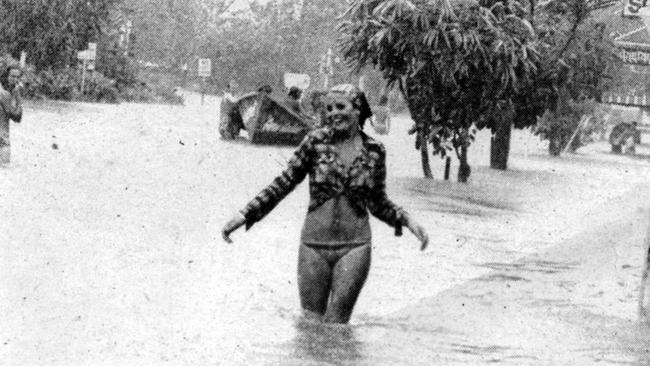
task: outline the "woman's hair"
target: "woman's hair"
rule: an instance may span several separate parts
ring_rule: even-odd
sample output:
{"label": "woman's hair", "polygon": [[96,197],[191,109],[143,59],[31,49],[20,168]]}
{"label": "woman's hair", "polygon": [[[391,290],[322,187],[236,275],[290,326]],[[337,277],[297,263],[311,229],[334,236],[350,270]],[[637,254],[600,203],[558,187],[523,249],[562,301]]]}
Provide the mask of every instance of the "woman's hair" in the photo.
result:
{"label": "woman's hair", "polygon": [[359,125],[362,129],[366,120],[372,116],[372,111],[364,92],[358,91],[355,96],[353,100],[353,104],[360,112],[359,121]]}

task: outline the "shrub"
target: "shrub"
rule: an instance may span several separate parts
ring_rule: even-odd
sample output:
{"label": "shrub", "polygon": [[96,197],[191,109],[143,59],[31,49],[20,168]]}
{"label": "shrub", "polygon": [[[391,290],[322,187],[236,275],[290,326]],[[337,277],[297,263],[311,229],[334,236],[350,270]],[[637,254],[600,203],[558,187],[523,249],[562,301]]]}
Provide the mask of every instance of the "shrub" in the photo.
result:
{"label": "shrub", "polygon": [[[579,148],[594,141],[596,136],[605,129],[605,120],[604,116],[606,112],[605,108],[601,106],[593,100],[586,99],[582,101],[577,101],[569,100],[561,104],[556,112],[547,111],[539,118],[535,132],[541,139],[549,141],[549,153],[554,156],[559,155],[566,147],[576,130],[580,127],[575,138],[570,142],[569,151],[574,152]],[[587,115],[591,117],[587,125],[579,126],[583,115]]]}
{"label": "shrub", "polygon": [[23,82],[25,86],[24,92],[26,97],[31,98],[43,99],[47,98],[59,100],[73,100],[79,95],[78,84],[74,74],[74,70],[70,69],[65,69],[57,71],[50,69],[43,70],[38,73],[28,67],[23,77]]}
{"label": "shrub", "polygon": [[[81,98],[83,100],[91,102],[118,103],[120,101],[119,94],[115,81],[106,77],[100,73],[94,72],[96,73],[87,74],[85,85],[85,91]],[[78,74],[77,77],[81,77]]]}
{"label": "shrub", "polygon": [[[82,72],[79,68],[71,67],[56,69],[50,68],[38,71],[33,66],[29,65],[23,71],[22,81],[24,85],[23,96],[29,99],[49,99],[69,101],[78,100],[90,102],[117,103],[123,101],[146,103],[183,104],[184,100],[181,96],[176,94],[172,85],[176,80],[168,80],[159,76],[167,82],[156,82],[153,88],[143,82],[135,82],[131,74],[124,76],[130,78],[119,81],[107,77],[101,72],[87,71],[84,88],[85,92],[81,93]],[[19,63],[10,56],[0,56],[0,69],[4,69],[7,65]]]}
{"label": "shrub", "polygon": [[24,74],[23,81],[25,85],[24,93],[26,98],[39,99],[50,99],[70,101],[73,100],[81,100],[91,102],[98,102],[115,103],[119,102],[119,95],[114,81],[97,72],[88,72],[86,75],[85,86],[83,95],[80,90],[82,79],[81,71],[73,68],[69,68],[57,70],[48,69],[36,72],[28,68]]}

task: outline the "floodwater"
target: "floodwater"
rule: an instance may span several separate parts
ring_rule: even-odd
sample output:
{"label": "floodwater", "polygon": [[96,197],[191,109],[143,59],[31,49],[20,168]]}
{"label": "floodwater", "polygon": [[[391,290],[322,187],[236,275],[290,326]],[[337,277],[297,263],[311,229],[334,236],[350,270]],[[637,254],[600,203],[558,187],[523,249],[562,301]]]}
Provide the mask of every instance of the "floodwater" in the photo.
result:
{"label": "floodwater", "polygon": [[[221,225],[278,174],[291,154],[291,147],[251,146],[244,139],[226,143],[217,137],[217,100],[208,98],[202,107],[193,95],[187,106],[58,104],[28,107],[23,125],[12,125],[13,167],[0,172],[0,233],[3,237],[0,308],[7,320],[0,331],[0,357],[6,365],[238,365],[261,364],[297,365],[456,364],[547,364],[539,360],[549,352],[526,352],[503,341],[471,337],[455,328],[472,329],[471,316],[431,312],[427,301],[457,297],[467,283],[479,289],[492,284],[536,283],[518,271],[532,268],[547,276],[574,269],[578,264],[572,260],[554,262],[542,260],[523,266],[517,260],[554,247],[575,235],[607,223],[618,213],[602,206],[648,182],[648,162],[604,155],[597,147],[577,157],[549,159],[538,140],[526,133],[515,133],[510,171],[497,172],[487,169],[489,136],[483,133],[470,151],[473,168],[471,185],[420,179],[418,152],[413,149],[407,117],[396,117],[391,135],[379,137],[388,148],[389,196],[409,210],[428,230],[433,241],[424,253],[410,233],[395,239],[390,228],[373,219],[373,266],[349,326],[316,324],[301,318],[296,285],[296,262],[299,233],[307,204],[307,184],[302,184],[261,223],[233,235],[235,243],[227,246],[220,238]],[[606,301],[595,324],[629,330],[635,307],[633,284],[617,289],[613,307]],[[612,348],[630,364],[645,364],[643,341],[637,349]],[[443,162],[433,159],[434,175],[442,176]],[[585,364],[574,349],[567,364]],[[475,326],[484,334],[490,332],[489,319]],[[475,297],[472,303],[489,302],[485,294]],[[613,319],[608,310],[627,315]],[[631,263],[630,269],[639,272],[640,263]]]}

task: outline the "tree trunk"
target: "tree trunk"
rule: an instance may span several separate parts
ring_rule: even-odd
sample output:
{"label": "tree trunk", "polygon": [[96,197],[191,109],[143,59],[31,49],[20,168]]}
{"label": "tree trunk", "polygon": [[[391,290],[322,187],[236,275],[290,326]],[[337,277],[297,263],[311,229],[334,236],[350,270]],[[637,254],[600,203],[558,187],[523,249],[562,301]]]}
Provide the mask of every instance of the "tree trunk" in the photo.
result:
{"label": "tree trunk", "polygon": [[467,183],[468,180],[471,174],[471,168],[468,163],[468,146],[464,146],[460,148],[459,161],[460,165],[459,166],[458,174],[457,178],[459,183]]}
{"label": "tree trunk", "polygon": [[430,165],[428,149],[428,142],[425,137],[426,135],[425,131],[420,130],[417,135],[417,137],[419,140],[419,147],[421,154],[421,160],[423,172],[424,177],[428,179],[432,179],[433,177]]}
{"label": "tree trunk", "polygon": [[510,118],[505,118],[500,121],[493,134],[491,141],[490,166],[493,169],[506,170],[508,161],[512,126]]}
{"label": "tree trunk", "polygon": [[559,156],[562,150],[563,146],[562,140],[560,136],[551,136],[553,137],[549,138],[549,143],[548,147],[549,153],[552,156]]}

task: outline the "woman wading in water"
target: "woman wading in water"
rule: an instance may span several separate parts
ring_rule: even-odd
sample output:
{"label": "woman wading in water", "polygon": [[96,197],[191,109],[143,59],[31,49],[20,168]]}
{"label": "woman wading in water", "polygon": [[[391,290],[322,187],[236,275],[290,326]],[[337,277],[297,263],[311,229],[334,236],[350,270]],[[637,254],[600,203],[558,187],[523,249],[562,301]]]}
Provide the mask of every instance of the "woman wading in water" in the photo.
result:
{"label": "woman wading in water", "polygon": [[247,229],[267,214],[309,174],[310,180],[310,200],[308,210],[301,234],[298,263],[298,281],[301,303],[306,317],[320,319],[325,322],[348,323],[355,303],[367,277],[371,256],[371,235],[368,212],[395,228],[395,235],[400,236],[404,225],[421,241],[421,250],[425,249],[428,243],[427,232],[403,210],[388,199],[385,190],[385,151],[382,144],[366,135],[362,130],[365,120],[372,115],[364,94],[349,85],[331,89],[325,97],[326,115],[324,127],[310,132],[304,139],[290,160],[286,169],[225,225],[222,232],[224,240],[230,243],[229,234],[245,224]]}

